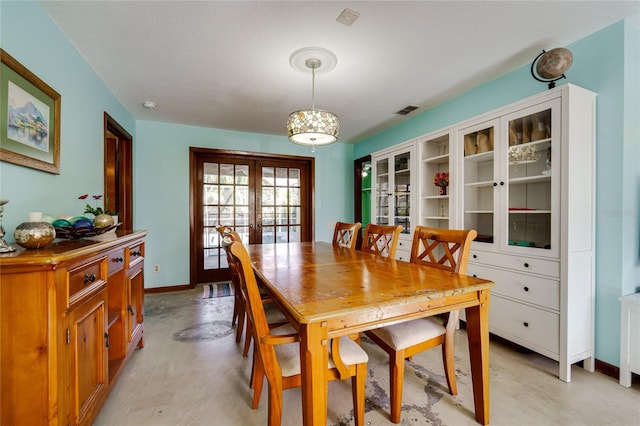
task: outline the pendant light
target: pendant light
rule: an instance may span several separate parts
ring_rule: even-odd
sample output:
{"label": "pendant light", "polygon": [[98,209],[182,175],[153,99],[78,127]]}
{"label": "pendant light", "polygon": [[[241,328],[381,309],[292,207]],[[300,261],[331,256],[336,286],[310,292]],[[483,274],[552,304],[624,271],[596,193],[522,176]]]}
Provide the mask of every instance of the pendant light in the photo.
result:
{"label": "pendant light", "polygon": [[287,123],[287,132],[290,141],[297,144],[312,146],[312,152],[315,152],[315,146],[327,145],[336,142],[339,131],[339,123],[336,115],[328,111],[315,109],[315,77],[316,73],[328,72],[335,67],[337,60],[334,54],[326,49],[315,47],[306,47],[298,50],[291,55],[290,63],[293,68],[303,72],[312,72],[312,104],[310,109],[295,111],[290,114]]}

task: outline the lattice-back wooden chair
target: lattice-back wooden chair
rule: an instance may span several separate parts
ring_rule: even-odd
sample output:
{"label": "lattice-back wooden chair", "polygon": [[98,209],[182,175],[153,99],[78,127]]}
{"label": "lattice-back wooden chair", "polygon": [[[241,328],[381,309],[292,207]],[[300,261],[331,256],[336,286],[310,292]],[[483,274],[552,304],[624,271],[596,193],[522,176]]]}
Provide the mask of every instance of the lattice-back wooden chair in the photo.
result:
{"label": "lattice-back wooden chair", "polygon": [[[301,374],[299,336],[291,325],[272,328],[267,322],[266,316],[255,276],[248,253],[242,243],[232,243],[230,250],[238,267],[241,286],[248,302],[248,311],[253,327],[253,340],[258,356],[254,365],[254,391],[252,407],[257,409],[265,376],[268,383],[269,414],[268,425],[273,426],[281,425],[282,417],[282,390],[301,386]],[[347,336],[331,340],[328,373],[328,380],[352,378],[352,390],[356,425],[364,425],[364,388],[367,371],[368,356],[361,347]]]}
{"label": "lattice-back wooden chair", "polygon": [[[416,354],[441,344],[445,374],[450,393],[455,396],[457,392],[454,358],[454,333],[458,323],[459,311],[450,312],[444,325],[434,318],[429,317],[400,323],[365,332],[370,338],[389,354],[391,410],[390,416],[393,423],[400,423],[401,414],[404,368],[404,360]],[[418,226],[414,232],[410,262],[449,271],[455,273],[465,274],[472,240],[477,236],[476,230],[454,230],[440,229]]]}
{"label": "lattice-back wooden chair", "polygon": [[368,224],[365,229],[361,251],[377,254],[384,257],[394,258],[398,244],[399,236],[403,229],[402,226]]}
{"label": "lattice-back wooden chair", "polygon": [[[221,225],[217,225],[215,229],[218,232],[221,239],[221,245],[223,249],[225,249],[227,260],[229,264],[231,275],[231,280],[234,290],[234,307],[232,317],[232,326],[238,324],[236,335],[236,342],[239,342],[244,325],[244,314],[241,315],[242,305],[241,295],[239,293],[239,286],[235,272],[231,264],[232,260],[230,255],[226,249],[230,242],[236,239],[241,242],[240,236],[228,226]],[[230,233],[234,233],[233,237],[230,237]]]}
{"label": "lattice-back wooden chair", "polygon": [[351,223],[337,222],[334,229],[334,232],[332,241],[333,245],[344,247],[352,249],[355,249],[359,231],[360,231],[362,224],[359,222],[355,223]]}
{"label": "lattice-back wooden chair", "polygon": [[[222,244],[226,251],[236,297],[234,307],[234,313],[237,308],[237,314],[238,324],[236,334],[236,342],[240,342],[243,329],[246,329],[243,351],[243,357],[247,357],[252,339],[252,324],[247,315],[247,302],[240,288],[238,269],[234,259],[228,249],[232,242],[242,242],[242,237],[235,231],[231,231],[228,227]],[[279,326],[287,322],[287,320],[279,309],[267,295],[261,292],[262,299],[265,309],[268,323],[273,326]]]}

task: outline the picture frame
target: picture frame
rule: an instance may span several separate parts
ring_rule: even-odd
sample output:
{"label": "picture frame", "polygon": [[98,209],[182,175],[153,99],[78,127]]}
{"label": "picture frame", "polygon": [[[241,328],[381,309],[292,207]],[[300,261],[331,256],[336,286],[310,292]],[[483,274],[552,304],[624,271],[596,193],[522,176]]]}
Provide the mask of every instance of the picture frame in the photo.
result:
{"label": "picture frame", "polygon": [[60,117],[61,95],[5,51],[0,48],[0,161],[11,163],[54,174],[60,174]]}

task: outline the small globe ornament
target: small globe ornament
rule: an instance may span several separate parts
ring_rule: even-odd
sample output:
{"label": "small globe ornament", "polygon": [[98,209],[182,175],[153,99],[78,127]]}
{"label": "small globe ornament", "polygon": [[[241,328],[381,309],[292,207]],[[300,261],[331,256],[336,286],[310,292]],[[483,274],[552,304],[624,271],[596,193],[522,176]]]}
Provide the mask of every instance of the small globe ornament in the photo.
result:
{"label": "small globe ornament", "polygon": [[571,67],[573,60],[572,52],[565,48],[555,48],[547,52],[544,49],[534,60],[531,66],[531,75],[538,81],[548,83],[548,88],[551,89],[555,87],[555,83],[556,81],[566,77],[564,73]]}
{"label": "small globe ornament", "polygon": [[93,222],[93,226],[96,228],[103,228],[114,225],[115,224],[113,219],[112,216],[105,214],[100,214],[94,218]]}

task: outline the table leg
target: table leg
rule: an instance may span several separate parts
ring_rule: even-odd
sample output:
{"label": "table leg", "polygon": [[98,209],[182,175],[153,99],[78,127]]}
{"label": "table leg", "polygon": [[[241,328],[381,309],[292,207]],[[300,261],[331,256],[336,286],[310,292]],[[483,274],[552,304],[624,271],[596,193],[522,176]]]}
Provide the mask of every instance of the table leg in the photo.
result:
{"label": "table leg", "polygon": [[326,323],[301,324],[299,331],[301,339],[300,344],[301,366],[301,384],[303,419],[304,426],[326,426],[328,390],[328,339]]}
{"label": "table leg", "polygon": [[474,398],[475,416],[476,421],[483,425],[489,424],[490,391],[489,384],[489,290],[478,291],[479,302],[479,306],[466,308],[466,314],[468,339]]}

